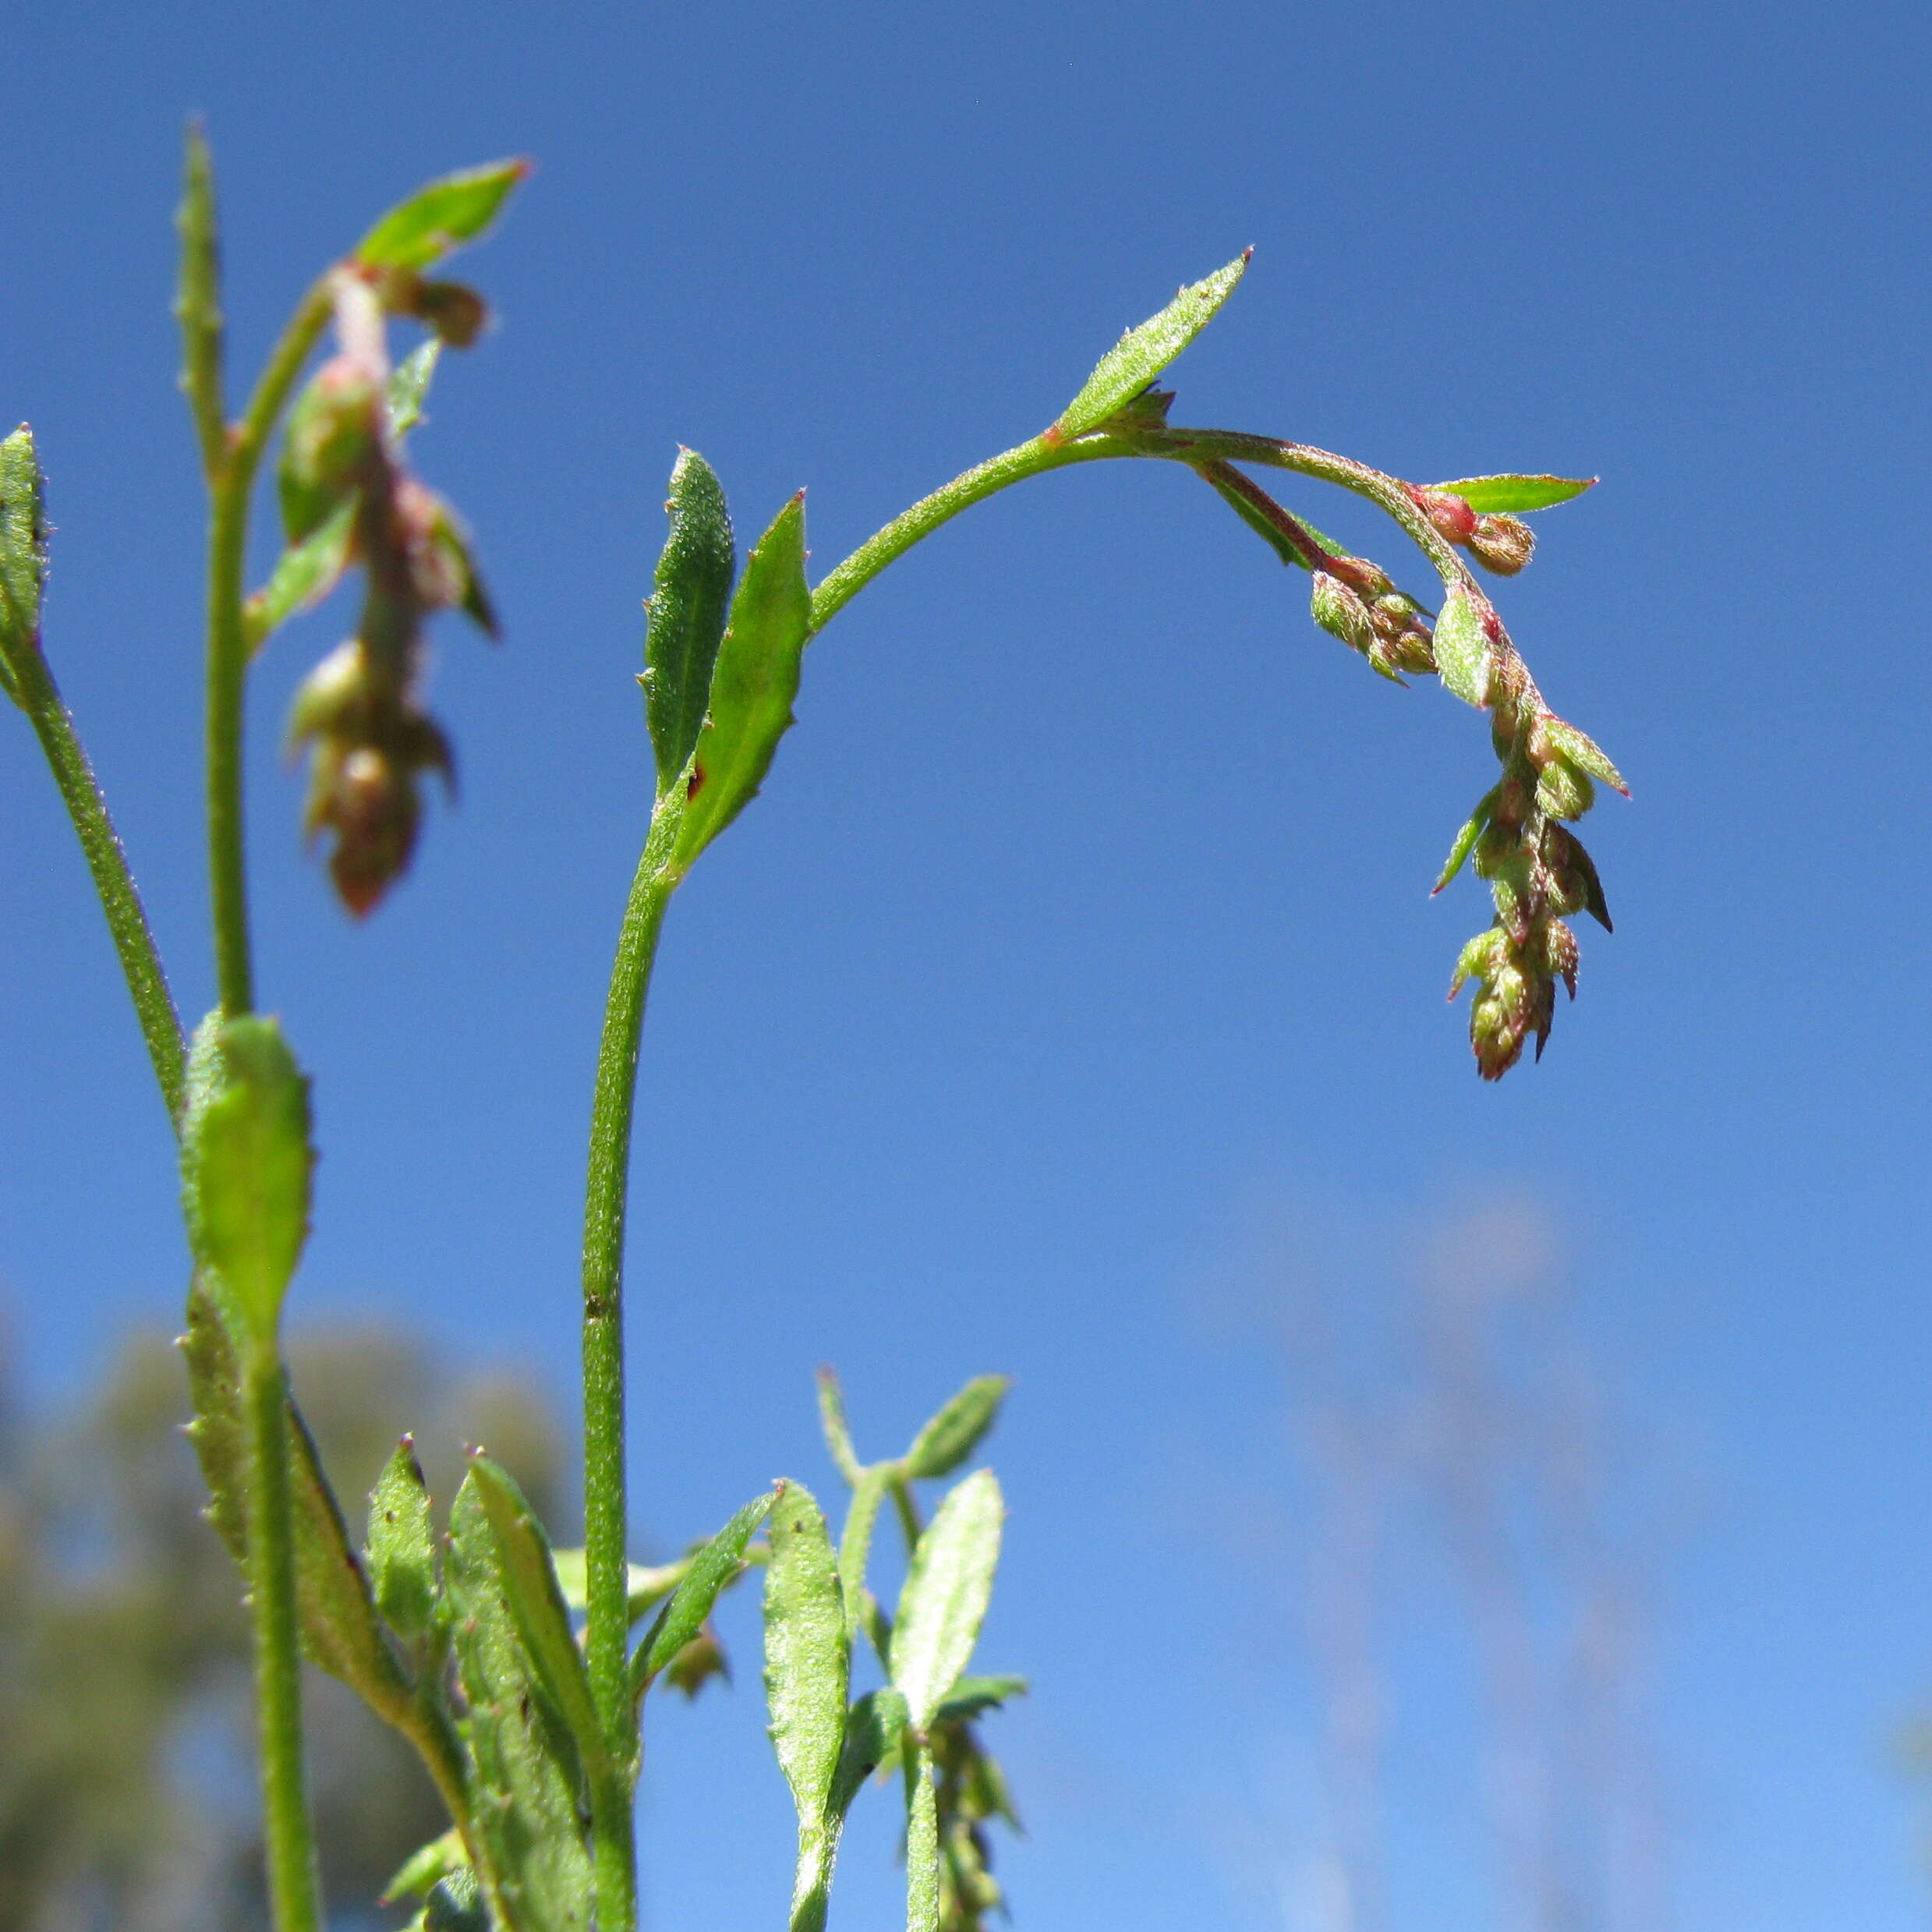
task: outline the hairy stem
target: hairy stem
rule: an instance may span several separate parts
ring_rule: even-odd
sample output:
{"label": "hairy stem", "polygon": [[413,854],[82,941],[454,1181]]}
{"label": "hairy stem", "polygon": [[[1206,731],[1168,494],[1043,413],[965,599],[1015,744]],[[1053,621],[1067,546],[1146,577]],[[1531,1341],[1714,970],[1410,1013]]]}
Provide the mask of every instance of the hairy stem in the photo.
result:
{"label": "hairy stem", "polygon": [[211,477],[207,606],[206,730],[207,807],[212,910],[220,1005],[230,1017],[253,1010],[253,991],[247,907],[243,797],[243,702],[249,649],[244,617],[244,581],[250,498],[260,458],[288,394],[330,317],[329,285],[326,278],[310,291],[284,330],[242,419],[229,433],[225,455]]}
{"label": "hairy stem", "polygon": [[593,1862],[600,1932],[628,1932],[635,1922],[635,1867],[630,1794],[638,1757],[635,1718],[630,1695],[628,1655],[629,1622],[623,1304],[623,1258],[637,1067],[646,996],[663,915],[681,877],[673,862],[682,803],[674,790],[655,812],[625,908],[610,979],[596,1076],[587,1171],[582,1261],[582,1356],[588,1669],[600,1720],[621,1776],[592,1793]]}
{"label": "hairy stem", "polygon": [[249,1343],[244,1354],[243,1391],[250,1473],[249,1564],[255,1634],[255,1671],[265,1845],[272,1917],[277,1932],[320,1932],[320,1911],[305,1788],[294,1560],[294,1528],[288,1466],[285,1378],[273,1342]]}
{"label": "hairy stem", "polygon": [[37,649],[20,652],[13,667],[21,696],[80,841],[119,957],[161,1091],[171,1116],[179,1117],[183,1095],[185,1046],[182,1027],[138,890],[95,775],[42,653]]}

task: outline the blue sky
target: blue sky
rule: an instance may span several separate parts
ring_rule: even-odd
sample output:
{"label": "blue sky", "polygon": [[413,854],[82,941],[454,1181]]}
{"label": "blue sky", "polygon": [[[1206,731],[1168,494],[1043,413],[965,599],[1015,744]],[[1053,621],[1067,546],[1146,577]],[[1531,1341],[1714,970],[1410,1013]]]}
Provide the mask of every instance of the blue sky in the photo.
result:
{"label": "blue sky", "polygon": [[[1555,706],[1598,736],[1632,779],[1589,832],[1619,925],[1585,935],[1583,991],[1541,1066],[1481,1087],[1440,996],[1456,946],[1487,917],[1466,881],[1431,904],[1426,888],[1455,826],[1488,782],[1486,734],[1431,685],[1403,694],[1375,680],[1311,624],[1293,581],[1220,506],[1166,467],[1094,466],[1012,492],[942,533],[813,646],[798,728],[762,801],[698,872],[672,918],[653,999],[632,1244],[635,1481],[640,1533],[660,1544],[708,1528],[772,1474],[830,1484],[810,1422],[809,1370],[843,1369],[862,1433],[883,1449],[968,1373],[1019,1378],[995,1457],[1012,1505],[1011,1552],[989,1660],[1032,1674],[1031,1705],[1004,1721],[1032,1838],[1009,1862],[1020,1924],[1300,1924],[1251,1868],[1293,1866],[1305,1723],[1294,1613],[1215,1523],[1226,1497],[1297,1493],[1284,1382],[1200,1315],[1276,1216],[1388,1257],[1435,1219],[1493,1198],[1540,1203],[1635,1438],[1671,1440],[1698,1502],[1656,1611],[1655,1723],[1684,1932],[1922,1923],[1916,1797],[1888,1757],[1892,1729],[1932,1690],[1925,852],[1923,15],[1888,6],[18,9],[7,33],[7,419],[30,417],[57,525],[48,647],[108,784],[185,1007],[208,1002],[195,774],[200,515],[168,310],[179,126],[206,117],[221,179],[238,366],[258,355],[309,277],[420,179],[506,151],[538,172],[466,271],[501,324],[469,358],[451,359],[415,455],[475,525],[508,632],[501,651],[440,637],[434,700],[462,761],[459,811],[436,813],[414,877],[366,929],[328,901],[296,835],[279,726],[295,683],[336,637],[339,610],[287,633],[253,693],[252,831],[264,993],[319,1078],[320,1223],[300,1288],[315,1319],[375,1311],[568,1390],[581,1143],[608,950],[650,788],[633,678],[664,478],[679,443],[722,475],[742,534],[802,484],[816,572],[952,472],[1034,432],[1126,324],[1254,246],[1244,285],[1174,373],[1180,418],[1291,435],[1428,479],[1528,467],[1604,484],[1541,520],[1542,550],[1499,600]],[[0,1276],[15,1348],[46,1400],[83,1378],[126,1327],[171,1318],[182,1258],[165,1127],[87,888],[24,727],[0,747]],[[752,1672],[727,1704],[663,1724],[646,1805],[658,1923],[770,1923],[784,1882],[786,1808],[761,1757]],[[1496,1924],[1478,1849],[1456,1828],[1474,1732],[1424,1658],[1405,1709],[1392,1870],[1403,1926]],[[854,1849],[847,1923],[888,1909],[883,1834]],[[1399,543],[1346,502],[1294,496],[1325,526],[1392,562]],[[1230,1859],[1227,1821],[1258,1815],[1260,1851]]]}

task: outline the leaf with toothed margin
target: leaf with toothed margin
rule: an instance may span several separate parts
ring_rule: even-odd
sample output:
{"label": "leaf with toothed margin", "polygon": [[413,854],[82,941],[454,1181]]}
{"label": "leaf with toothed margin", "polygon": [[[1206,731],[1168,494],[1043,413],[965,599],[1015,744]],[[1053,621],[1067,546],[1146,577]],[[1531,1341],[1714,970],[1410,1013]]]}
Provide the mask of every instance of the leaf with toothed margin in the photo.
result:
{"label": "leaf with toothed margin", "polygon": [[1434,629],[1433,650],[1440,681],[1455,696],[1479,709],[1488,704],[1491,664],[1491,643],[1477,607],[1465,586],[1459,583],[1451,588]]}
{"label": "leaf with toothed margin", "polygon": [[802,653],[810,636],[811,594],[806,579],[803,492],[787,502],[746,558],[713,667],[703,724],[695,744],[690,801],[678,840],[678,861],[688,865],[755,798],[772,763],[779,740],[794,721],[793,707],[799,686]]}
{"label": "leaf with toothed margin", "polygon": [[1551,744],[1571,763],[1628,797],[1628,787],[1615,765],[1591,738],[1575,727],[1552,714],[1545,717],[1541,725]]}
{"label": "leaf with toothed margin", "polygon": [[744,1571],[744,1551],[752,1536],[783,1495],[782,1486],[745,1505],[693,1558],[683,1577],[640,1644],[632,1664],[632,1695],[641,1696],[653,1680],[700,1632],[721,1592]]}
{"label": "leaf with toothed margin", "polygon": [[419,270],[430,267],[455,248],[477,238],[494,221],[508,196],[529,172],[529,161],[518,158],[491,163],[431,181],[380,220],[353,251],[352,259],[364,267]]}
{"label": "leaf with toothed margin", "polygon": [[1458,832],[1442,871],[1431,890],[1431,896],[1440,892],[1456,876],[1487,826],[1500,791],[1500,784],[1485,793],[1469,818]]}
{"label": "leaf with toothed margin", "polygon": [[1136,397],[1191,343],[1230,295],[1244,274],[1252,250],[1245,250],[1237,259],[1198,283],[1182,288],[1168,306],[1143,324],[1124,334],[1101,360],[1053,426],[1060,439],[1070,439],[1096,428]]}
{"label": "leaf with toothed margin", "polygon": [[1573,500],[1594,486],[1599,479],[1566,479],[1548,475],[1507,474],[1458,479],[1430,486],[1432,489],[1461,497],[1477,514],[1516,513],[1539,510]]}

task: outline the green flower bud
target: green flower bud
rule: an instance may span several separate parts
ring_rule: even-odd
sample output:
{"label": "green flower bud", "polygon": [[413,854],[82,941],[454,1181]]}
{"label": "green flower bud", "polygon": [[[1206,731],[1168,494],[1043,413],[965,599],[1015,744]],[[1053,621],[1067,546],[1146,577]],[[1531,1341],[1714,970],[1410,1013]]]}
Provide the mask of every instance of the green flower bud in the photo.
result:
{"label": "green flower bud", "polygon": [[1589,776],[1562,758],[1558,756],[1543,769],[1537,780],[1537,797],[1539,806],[1552,817],[1566,819],[1578,819],[1589,811],[1595,801],[1594,785]]}
{"label": "green flower bud", "polygon": [[1499,927],[1492,925],[1467,941],[1456,961],[1447,996],[1453,1001],[1463,985],[1472,977],[1485,985],[1507,955],[1507,937]]}
{"label": "green flower bud", "polygon": [[1360,596],[1336,578],[1322,571],[1315,573],[1311,602],[1311,614],[1318,625],[1360,653],[1367,654],[1375,635],[1368,609]]}
{"label": "green flower bud", "polygon": [[338,356],[320,368],[289,410],[278,483],[285,527],[290,543],[299,543],[318,529],[358,486],[364,465],[379,449],[383,424],[384,386],[366,365],[346,356]]}

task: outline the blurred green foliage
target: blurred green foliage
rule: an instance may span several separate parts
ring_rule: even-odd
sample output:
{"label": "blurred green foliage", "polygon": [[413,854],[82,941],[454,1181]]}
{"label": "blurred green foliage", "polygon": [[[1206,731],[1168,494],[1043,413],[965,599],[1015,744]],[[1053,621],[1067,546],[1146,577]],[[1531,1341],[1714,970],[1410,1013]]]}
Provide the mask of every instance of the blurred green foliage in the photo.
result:
{"label": "blurred green foliage", "polygon": [[[240,1574],[201,1514],[205,1491],[182,1428],[189,1414],[182,1364],[165,1337],[144,1335],[128,1343],[100,1387],[58,1418],[33,1417],[0,1385],[0,1932],[253,1932],[267,1918],[252,1773],[248,1631]],[[499,1377],[452,1381],[408,1339],[374,1328],[313,1334],[291,1345],[292,1378],[338,1494],[353,1515],[406,1427],[412,1427],[440,1513],[456,1488],[464,1445],[481,1442],[515,1470],[546,1521],[564,1522],[562,1433],[550,1406],[526,1385]],[[408,1749],[338,1685],[309,1673],[310,1758],[324,1889],[335,1924],[372,1924],[379,1891],[401,1861],[446,1824],[435,1795]]]}

